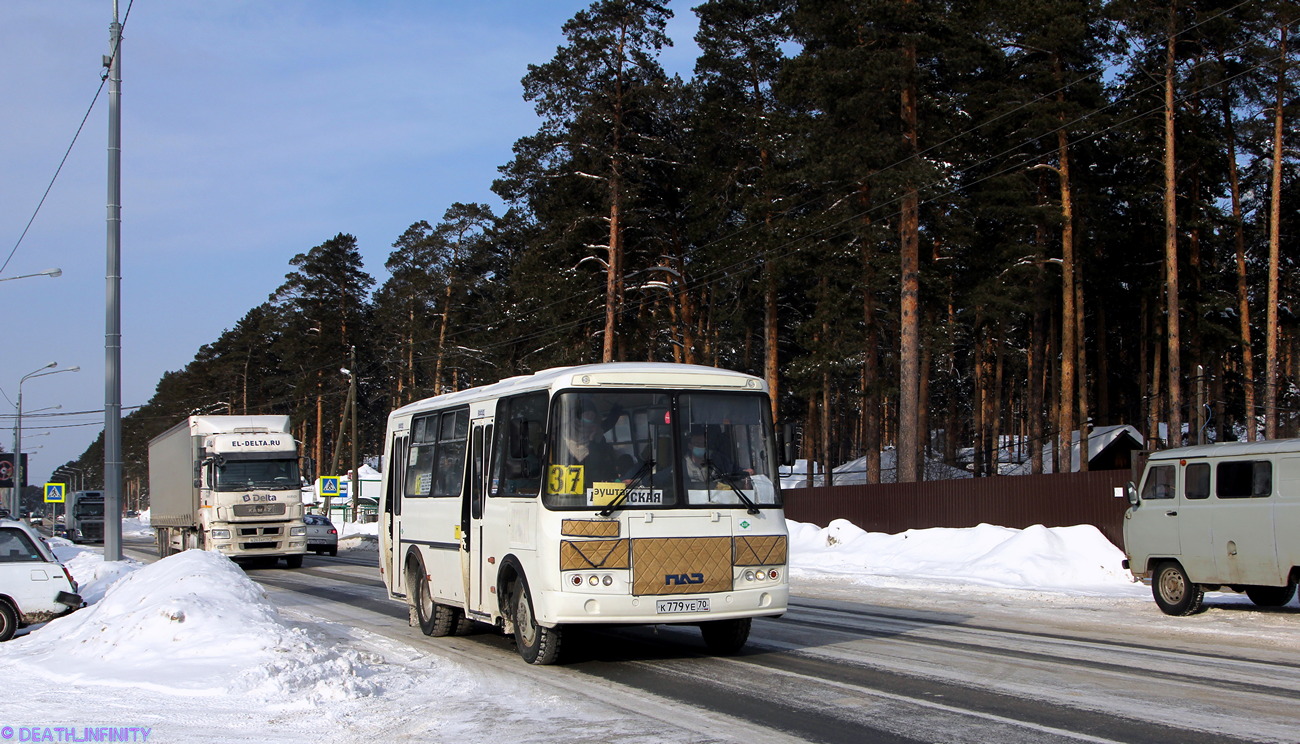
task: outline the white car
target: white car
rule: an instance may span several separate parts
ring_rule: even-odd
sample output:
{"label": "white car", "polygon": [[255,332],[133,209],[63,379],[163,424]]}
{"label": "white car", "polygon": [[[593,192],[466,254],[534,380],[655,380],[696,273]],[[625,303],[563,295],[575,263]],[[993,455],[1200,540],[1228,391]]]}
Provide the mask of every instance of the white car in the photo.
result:
{"label": "white car", "polygon": [[18,628],[47,621],[69,613],[83,605],[76,583],[63,565],[59,562],[41,536],[25,524],[11,520],[0,520],[0,642],[11,639]]}

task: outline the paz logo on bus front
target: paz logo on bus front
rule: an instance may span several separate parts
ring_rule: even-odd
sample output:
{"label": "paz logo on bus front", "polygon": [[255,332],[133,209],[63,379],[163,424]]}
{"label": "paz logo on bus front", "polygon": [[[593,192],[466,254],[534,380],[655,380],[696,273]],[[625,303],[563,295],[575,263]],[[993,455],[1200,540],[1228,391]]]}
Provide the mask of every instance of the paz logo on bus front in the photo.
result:
{"label": "paz logo on bus front", "polygon": [[665,585],[694,585],[704,583],[704,575],[701,573],[684,573],[680,574],[669,574],[665,575]]}
{"label": "paz logo on bus front", "polygon": [[65,503],[66,489],[66,484],[62,483],[46,483],[44,486],[44,503]]}

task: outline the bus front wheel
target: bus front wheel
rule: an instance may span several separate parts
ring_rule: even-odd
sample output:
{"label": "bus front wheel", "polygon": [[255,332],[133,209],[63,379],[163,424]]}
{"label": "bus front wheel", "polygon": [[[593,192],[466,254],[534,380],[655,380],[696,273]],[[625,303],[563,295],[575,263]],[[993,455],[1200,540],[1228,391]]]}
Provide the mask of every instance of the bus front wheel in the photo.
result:
{"label": "bus front wheel", "polygon": [[709,621],[700,624],[701,633],[705,643],[711,652],[720,655],[733,655],[739,652],[746,644],[751,628],[752,618],[741,618],[740,619]]}
{"label": "bus front wheel", "polygon": [[558,626],[550,628],[538,625],[535,619],[529,590],[526,583],[520,580],[514,596],[514,623],[516,646],[521,656],[530,664],[541,665],[553,664],[558,660],[561,642],[561,630]]}

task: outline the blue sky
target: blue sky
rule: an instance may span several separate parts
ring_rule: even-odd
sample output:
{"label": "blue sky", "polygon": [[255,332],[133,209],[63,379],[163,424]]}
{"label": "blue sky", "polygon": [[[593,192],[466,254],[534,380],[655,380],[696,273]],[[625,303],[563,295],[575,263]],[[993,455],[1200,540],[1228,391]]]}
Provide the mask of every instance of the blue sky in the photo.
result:
{"label": "blue sky", "polygon": [[[122,403],[127,407],[147,402],[163,372],[180,368],[282,283],[292,257],[343,231],[357,236],[367,271],[382,283],[392,242],[415,220],[437,221],[453,201],[498,203],[489,187],[516,138],[536,131],[538,122],[519,85],[528,64],[548,61],[562,40],[561,25],[589,3],[554,0],[403,1],[353,0],[135,0],[126,21],[122,58]],[[107,85],[27,236],[18,242],[98,89],[113,0],[5,0],[0,7],[0,164],[0,264],[17,247],[0,279],[61,267],[64,276],[0,281],[0,321],[7,330],[0,357],[0,440],[11,451],[19,379],[53,361],[82,371],[29,379],[23,386],[23,448],[29,455],[30,483],[42,483],[54,468],[79,455],[103,428],[105,351]],[[675,3],[664,67],[688,77],[694,62],[692,5]]]}

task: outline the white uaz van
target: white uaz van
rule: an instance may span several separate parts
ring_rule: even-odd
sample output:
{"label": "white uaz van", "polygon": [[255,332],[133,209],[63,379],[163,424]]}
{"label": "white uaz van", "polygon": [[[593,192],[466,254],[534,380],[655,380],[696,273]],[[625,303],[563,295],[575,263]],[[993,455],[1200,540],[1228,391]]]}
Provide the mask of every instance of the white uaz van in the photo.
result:
{"label": "white uaz van", "polygon": [[1300,571],[1300,438],[1251,443],[1235,442],[1172,449],[1151,453],[1139,487],[1130,486],[1124,525],[1126,567],[1139,579],[1150,579],[1154,598],[1161,610],[1170,615],[1187,615],[1200,611],[1204,592],[1226,589],[1245,593],[1257,606],[1278,607],[1287,604],[1295,594]]}

